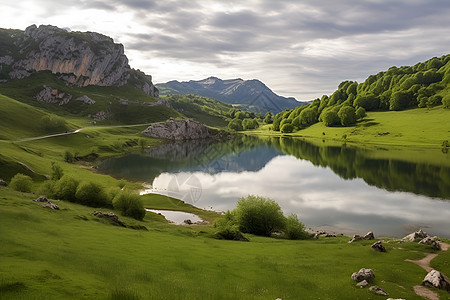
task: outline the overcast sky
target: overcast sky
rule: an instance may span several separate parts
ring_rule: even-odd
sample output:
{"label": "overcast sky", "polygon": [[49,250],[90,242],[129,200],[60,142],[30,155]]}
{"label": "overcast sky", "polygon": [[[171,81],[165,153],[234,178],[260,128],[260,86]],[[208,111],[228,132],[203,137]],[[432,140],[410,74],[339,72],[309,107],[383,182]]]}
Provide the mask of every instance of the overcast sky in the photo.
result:
{"label": "overcast sky", "polygon": [[258,0],[236,1],[164,0],[160,1],[134,0],[20,0],[16,1],[3,1],[0,5],[0,27],[22,29],[32,24],[47,24],[69,28],[74,31],[96,31],[112,37],[117,42],[123,44],[131,66],[152,75],[155,84],[173,80],[198,80],[211,76],[227,79],[236,78],[260,80],[280,95],[295,97],[299,100],[308,100],[332,93],[342,80],[355,80],[361,83],[367,76],[387,69],[391,66],[413,65],[420,61],[450,53],[450,0],[376,0],[372,1],[354,0],[268,1]]}

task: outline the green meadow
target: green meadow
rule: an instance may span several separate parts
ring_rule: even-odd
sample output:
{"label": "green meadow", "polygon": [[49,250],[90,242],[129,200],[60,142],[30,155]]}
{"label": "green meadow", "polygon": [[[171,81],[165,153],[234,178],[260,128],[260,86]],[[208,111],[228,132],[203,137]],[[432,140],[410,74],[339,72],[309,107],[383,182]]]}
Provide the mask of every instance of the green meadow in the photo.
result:
{"label": "green meadow", "polygon": [[[0,298],[5,299],[219,299],[344,299],[379,299],[367,289],[357,288],[349,276],[363,267],[372,268],[376,277],[374,283],[387,291],[392,298],[421,299],[414,294],[412,287],[420,283],[427,272],[404,259],[420,259],[427,252],[433,252],[426,246],[386,239],[387,254],[375,252],[370,249],[371,240],[348,244],[349,237],[328,238],[322,237],[318,240],[291,241],[247,235],[251,242],[241,242],[218,240],[210,238],[215,229],[211,226],[180,226],[168,224],[159,214],[147,213],[143,221],[121,217],[125,224],[146,226],[147,230],[139,230],[114,226],[91,215],[95,209],[63,201],[53,201],[61,207],[59,211],[47,209],[32,201],[37,195],[21,193],[2,187],[0,191]],[[433,262],[433,267],[448,272],[448,263],[450,252],[442,252]],[[155,206],[163,206],[160,198]],[[146,205],[151,205],[151,199],[146,199]],[[442,297],[446,297],[446,292],[441,292]]]}

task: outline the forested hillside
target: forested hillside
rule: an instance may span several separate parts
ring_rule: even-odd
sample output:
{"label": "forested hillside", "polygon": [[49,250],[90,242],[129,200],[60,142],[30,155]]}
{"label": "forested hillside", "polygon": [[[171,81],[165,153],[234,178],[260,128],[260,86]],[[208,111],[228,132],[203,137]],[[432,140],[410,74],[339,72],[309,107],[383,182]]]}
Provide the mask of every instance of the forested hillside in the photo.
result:
{"label": "forested hillside", "polygon": [[299,107],[281,112],[275,116],[272,129],[286,133],[296,131],[321,121],[327,126],[352,126],[360,119],[364,118],[367,111],[397,111],[412,108],[427,108],[441,105],[450,109],[450,55],[446,55],[439,58],[435,57],[427,61],[412,66],[392,67],[387,70],[376,75],[370,75],[362,84],[354,81],[344,81],[340,83],[337,90],[330,96],[325,95],[320,99],[316,99],[309,105]]}

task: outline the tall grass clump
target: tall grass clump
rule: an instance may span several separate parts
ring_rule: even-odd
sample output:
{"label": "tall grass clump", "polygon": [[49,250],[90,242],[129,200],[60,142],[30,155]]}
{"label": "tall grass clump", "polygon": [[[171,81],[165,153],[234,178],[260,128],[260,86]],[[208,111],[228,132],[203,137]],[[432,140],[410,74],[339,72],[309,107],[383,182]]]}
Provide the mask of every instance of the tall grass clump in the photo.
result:
{"label": "tall grass clump", "polygon": [[33,181],[32,181],[31,177],[28,176],[21,173],[18,173],[12,177],[10,184],[10,187],[15,190],[21,192],[31,192],[32,186]]}
{"label": "tall grass clump", "polygon": [[113,207],[121,212],[122,215],[134,218],[134,219],[141,220],[144,218],[146,212],[142,202],[138,194],[135,194],[128,191],[121,191],[117,193],[113,200]]}

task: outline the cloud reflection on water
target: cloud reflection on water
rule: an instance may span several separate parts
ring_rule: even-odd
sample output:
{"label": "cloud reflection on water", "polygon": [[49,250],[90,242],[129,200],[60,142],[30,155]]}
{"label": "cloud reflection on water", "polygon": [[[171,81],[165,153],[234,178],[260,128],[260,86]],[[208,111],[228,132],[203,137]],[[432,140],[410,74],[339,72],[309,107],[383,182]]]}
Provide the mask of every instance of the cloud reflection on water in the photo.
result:
{"label": "cloud reflection on water", "polygon": [[[331,169],[314,166],[310,161],[297,159],[295,157],[282,155],[274,157],[260,171],[228,172],[223,172],[212,175],[204,172],[183,172],[175,174],[186,176],[194,175],[200,181],[202,189],[202,197],[194,205],[204,208],[211,208],[218,211],[224,211],[234,208],[239,197],[243,197],[249,194],[253,194],[271,198],[276,200],[286,214],[295,213],[308,226],[330,225],[347,233],[357,232],[362,233],[371,230],[377,235],[395,236],[400,237],[420,227],[428,230],[430,234],[450,238],[450,202],[404,192],[390,192],[367,184],[361,179],[344,180],[335,174]],[[155,191],[165,194],[169,183],[173,178],[174,173],[162,173],[153,180],[153,187]]]}

